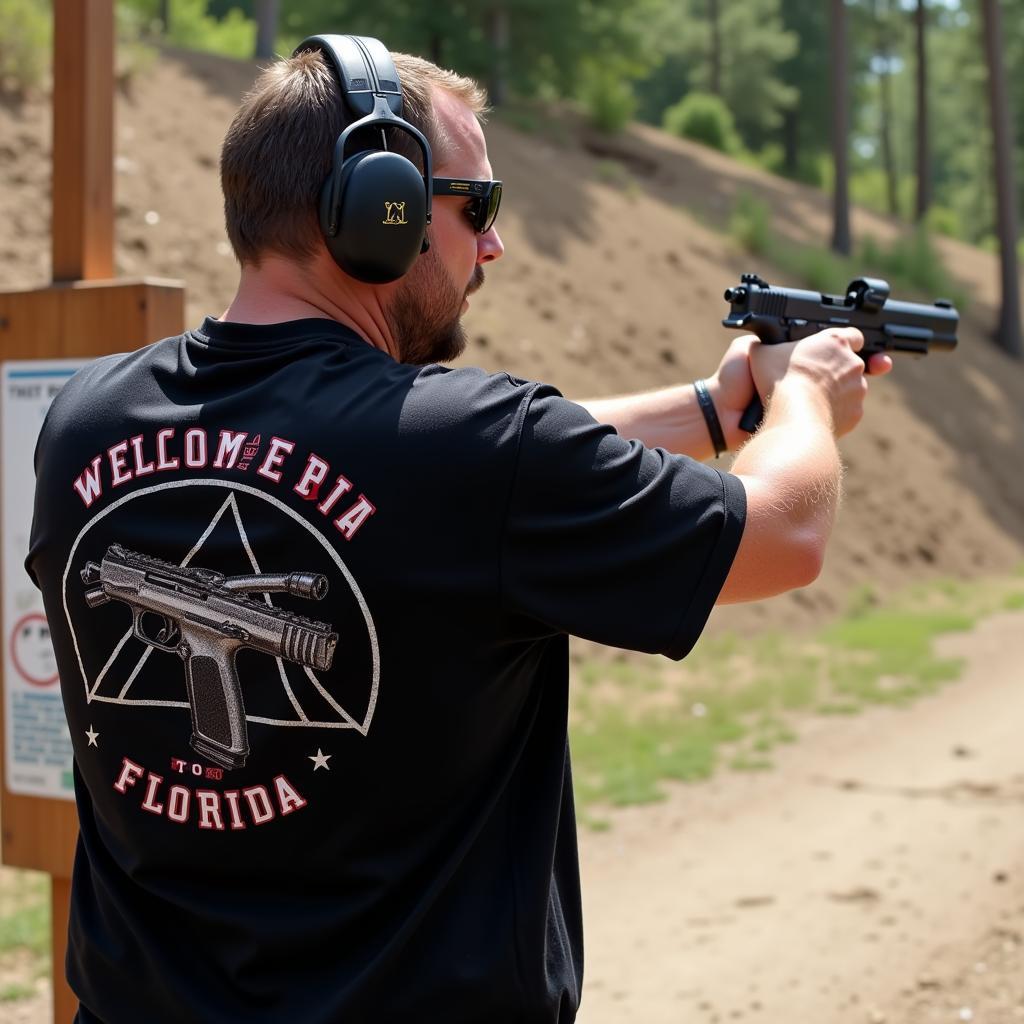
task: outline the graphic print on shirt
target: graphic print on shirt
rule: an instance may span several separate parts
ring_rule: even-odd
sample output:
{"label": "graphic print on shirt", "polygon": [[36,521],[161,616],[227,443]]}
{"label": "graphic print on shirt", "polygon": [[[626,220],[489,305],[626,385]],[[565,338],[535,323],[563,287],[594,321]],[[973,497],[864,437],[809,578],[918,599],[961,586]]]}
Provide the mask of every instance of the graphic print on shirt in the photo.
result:
{"label": "graphic print on shirt", "polygon": [[[227,770],[244,766],[249,750],[242,691],[235,663],[237,653],[243,649],[257,650],[311,670],[330,670],[339,635],[327,624],[272,606],[267,595],[282,592],[308,599],[323,600],[329,588],[326,575],[297,572],[229,577],[208,568],[184,568],[157,558],[129,550],[116,542],[109,547],[101,564],[88,560],[81,572],[87,606],[95,609],[111,601],[122,601],[133,614],[133,635],[151,649],[177,655],[183,661],[192,721],[191,748]],[[160,621],[155,637],[147,631],[147,622]],[[252,598],[252,594],[263,594],[266,604]]]}
{"label": "graphic print on shirt", "polygon": [[[347,730],[366,736],[376,705],[380,671],[376,628],[362,592],[347,565],[320,531],[284,502],[252,486],[218,479],[188,479],[158,484],[121,497],[88,520],[72,546],[63,576],[63,602],[88,703],[97,702],[181,717],[182,754],[188,744],[207,760],[229,771],[244,766],[250,752],[251,724],[292,729]],[[306,614],[315,600],[331,608],[322,621]],[[170,552],[170,537],[180,538],[181,553]],[[92,642],[85,644],[78,639],[87,630]],[[157,541],[161,558],[150,554]]]}

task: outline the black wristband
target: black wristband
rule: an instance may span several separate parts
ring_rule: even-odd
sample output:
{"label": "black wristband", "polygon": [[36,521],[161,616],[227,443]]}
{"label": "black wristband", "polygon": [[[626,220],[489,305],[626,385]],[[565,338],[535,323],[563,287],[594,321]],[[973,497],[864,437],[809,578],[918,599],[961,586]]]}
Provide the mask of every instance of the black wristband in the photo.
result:
{"label": "black wristband", "polygon": [[704,380],[696,380],[694,386],[699,405],[706,421],[717,458],[723,453],[729,451],[724,435],[714,404]]}

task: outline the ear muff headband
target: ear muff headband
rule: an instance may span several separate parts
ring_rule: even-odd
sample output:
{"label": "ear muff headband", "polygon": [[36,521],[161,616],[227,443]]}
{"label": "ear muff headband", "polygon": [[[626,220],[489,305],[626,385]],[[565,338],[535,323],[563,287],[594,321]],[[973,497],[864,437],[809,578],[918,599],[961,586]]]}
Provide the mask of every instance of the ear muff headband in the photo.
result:
{"label": "ear muff headband", "polygon": [[[418,254],[427,250],[426,226],[431,222],[432,183],[432,158],[429,144],[421,132],[402,118],[403,100],[399,78],[390,54],[381,41],[368,37],[326,35],[308,37],[293,53],[318,50],[329,60],[337,76],[347,119],[351,119],[335,143],[331,172],[324,186],[320,204],[321,226],[330,254],[346,272],[361,280],[378,283],[394,280],[406,273]],[[385,131],[388,127],[412,136],[423,158],[423,174],[406,157],[387,151]],[[370,150],[385,160],[365,161],[366,149],[346,158],[346,149],[358,132],[361,136],[369,128],[381,129],[381,150]],[[400,200],[412,219],[395,221],[389,200]],[[384,231],[397,224],[415,231],[416,235]],[[379,218],[365,207],[387,211],[387,218]],[[386,196],[382,189],[392,189]]]}

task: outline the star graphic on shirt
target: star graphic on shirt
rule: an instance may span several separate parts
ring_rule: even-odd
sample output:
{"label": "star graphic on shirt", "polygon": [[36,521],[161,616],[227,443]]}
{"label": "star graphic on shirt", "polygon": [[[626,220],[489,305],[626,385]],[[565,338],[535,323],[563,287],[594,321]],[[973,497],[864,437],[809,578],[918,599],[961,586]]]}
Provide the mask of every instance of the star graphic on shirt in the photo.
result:
{"label": "star graphic on shirt", "polygon": [[326,763],[333,755],[328,754],[324,755],[322,751],[318,746],[317,755],[308,755],[309,759],[314,762],[314,771],[323,768],[330,771],[330,766]]}
{"label": "star graphic on shirt", "polygon": [[86,734],[88,738],[88,746],[98,747],[98,739],[99,733],[94,731],[91,722]]}

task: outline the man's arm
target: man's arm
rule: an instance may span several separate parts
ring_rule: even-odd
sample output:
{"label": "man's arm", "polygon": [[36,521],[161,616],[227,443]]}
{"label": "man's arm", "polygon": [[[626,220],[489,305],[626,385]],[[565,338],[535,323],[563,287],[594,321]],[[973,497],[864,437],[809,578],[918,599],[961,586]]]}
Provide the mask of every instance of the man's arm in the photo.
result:
{"label": "man's arm", "polygon": [[718,603],[726,604],[757,600],[809,585],[819,575],[841,497],[842,468],[828,400],[811,381],[787,377],[775,387],[764,424],[736,458],[731,471],[744,483],[747,511],[743,535]]}
{"label": "man's arm", "polygon": [[[659,447],[700,460],[708,459],[716,453],[692,383],[688,383],[650,392],[610,398],[586,400],[578,402],[599,422],[610,424],[623,438],[639,440],[648,447]],[[751,436],[738,426],[743,412],[755,394],[749,363],[750,346],[758,341],[755,336],[745,336],[732,341],[715,373],[705,381],[716,410],[729,451],[735,451]]]}
{"label": "man's arm", "polygon": [[[646,447],[660,447],[677,454],[684,454],[698,460],[705,460],[715,455],[708,427],[698,402],[693,384],[684,384],[646,393],[579,401],[598,422],[610,424],[623,438],[640,440]],[[728,416],[723,403],[720,384],[717,378],[708,378],[706,383],[720,420],[728,448],[734,452],[750,435],[739,428],[739,415]]]}
{"label": "man's arm", "polygon": [[[750,360],[759,393],[768,397],[764,424],[738,454],[731,470],[746,489],[747,513],[743,536],[718,602],[722,604],[756,600],[810,584],[820,572],[840,501],[842,465],[836,442],[860,422],[868,386],[859,352],[864,338],[857,329],[841,328],[827,331],[799,343],[757,347]],[[869,368],[873,375],[888,373],[893,363],[886,354],[872,355]]]}

